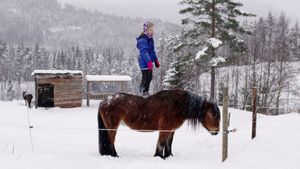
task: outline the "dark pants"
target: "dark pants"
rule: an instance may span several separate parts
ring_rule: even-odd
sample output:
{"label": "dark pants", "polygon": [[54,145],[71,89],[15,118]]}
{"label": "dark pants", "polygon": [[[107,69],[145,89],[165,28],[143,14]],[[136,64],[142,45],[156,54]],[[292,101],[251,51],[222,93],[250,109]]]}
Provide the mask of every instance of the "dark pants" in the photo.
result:
{"label": "dark pants", "polygon": [[140,92],[143,92],[144,93],[149,91],[150,84],[152,79],[152,70],[142,70],[142,78],[140,86]]}

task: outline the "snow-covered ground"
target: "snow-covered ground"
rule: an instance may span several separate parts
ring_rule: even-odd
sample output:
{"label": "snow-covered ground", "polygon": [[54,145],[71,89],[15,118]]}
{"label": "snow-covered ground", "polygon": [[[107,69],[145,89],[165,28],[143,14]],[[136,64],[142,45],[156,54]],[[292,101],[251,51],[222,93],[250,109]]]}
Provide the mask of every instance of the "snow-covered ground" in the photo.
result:
{"label": "snow-covered ground", "polygon": [[169,168],[176,169],[189,168],[187,169],[198,168],[210,169],[212,168],[239,169],[243,168],[256,169],[296,169],[300,167],[300,114],[290,114],[274,117],[258,115],[257,134],[257,138],[251,141],[251,113],[238,110],[230,109],[231,115],[231,123],[230,128],[237,127],[239,132],[229,134],[229,157],[223,164],[221,161],[221,134],[212,137],[205,129],[201,128],[195,131],[186,125],[183,126],[175,133],[173,145],[173,152],[174,156],[164,160],[153,157],[158,136],[158,132],[148,133],[142,133],[131,130],[124,126],[121,126],[116,139],[116,150],[121,158],[115,158],[99,155],[97,141],[97,112],[98,102],[93,102],[91,107],[86,107],[70,109],[62,109],[58,108],[48,109],[41,108],[37,109],[33,108],[29,110],[32,125],[33,149],[31,144],[28,123],[27,109],[22,101],[15,101],[13,102],[0,102],[0,165],[2,169],[22,169],[26,168],[35,169],[105,169],[126,168],[130,169],[141,168]]}

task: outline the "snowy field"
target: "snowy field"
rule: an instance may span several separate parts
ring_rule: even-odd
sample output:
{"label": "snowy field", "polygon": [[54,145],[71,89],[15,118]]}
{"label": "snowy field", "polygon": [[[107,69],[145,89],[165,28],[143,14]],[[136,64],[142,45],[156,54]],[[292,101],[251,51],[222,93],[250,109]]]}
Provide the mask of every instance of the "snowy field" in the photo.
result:
{"label": "snowy field", "polygon": [[298,169],[300,166],[300,114],[290,114],[274,117],[258,115],[257,136],[256,140],[251,140],[251,113],[238,110],[230,109],[231,115],[231,123],[230,128],[237,127],[239,132],[229,134],[229,159],[223,163],[221,161],[221,134],[212,137],[204,128],[194,131],[186,125],[183,126],[175,133],[173,145],[173,152],[174,156],[164,160],[153,157],[158,136],[158,132],[148,133],[142,133],[131,130],[124,126],[121,126],[116,139],[116,150],[121,158],[115,158],[104,156],[100,156],[98,152],[97,113],[98,102],[93,102],[91,107],[86,107],[71,109],[62,109],[58,108],[48,109],[41,108],[37,109],[33,108],[29,110],[32,125],[33,149],[31,144],[28,123],[27,109],[22,101],[16,101],[12,102],[0,102],[0,163],[1,169],[98,169],[127,169],[144,168],[157,169],[161,168],[168,169],[180,169],[184,168],[191,169],[212,169],[216,168],[233,169]]}

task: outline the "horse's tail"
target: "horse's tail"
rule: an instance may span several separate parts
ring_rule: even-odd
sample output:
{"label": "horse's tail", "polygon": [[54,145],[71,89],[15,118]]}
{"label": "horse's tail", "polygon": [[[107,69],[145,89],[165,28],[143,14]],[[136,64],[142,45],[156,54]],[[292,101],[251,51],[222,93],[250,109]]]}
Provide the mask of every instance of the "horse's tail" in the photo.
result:
{"label": "horse's tail", "polygon": [[99,141],[99,153],[102,155],[110,155],[110,148],[111,144],[109,140],[107,128],[106,128],[102,118],[101,116],[101,112],[105,109],[104,108],[103,104],[100,103],[98,113],[98,125]]}

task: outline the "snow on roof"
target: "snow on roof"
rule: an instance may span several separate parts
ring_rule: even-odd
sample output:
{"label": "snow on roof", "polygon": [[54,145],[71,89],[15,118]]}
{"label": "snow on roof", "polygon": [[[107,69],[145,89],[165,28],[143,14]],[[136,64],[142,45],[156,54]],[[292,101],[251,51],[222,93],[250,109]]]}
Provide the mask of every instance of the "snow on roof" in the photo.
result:
{"label": "snow on roof", "polygon": [[79,74],[83,75],[83,72],[78,70],[34,70],[31,75],[33,76],[37,74],[49,74],[53,75],[62,74]]}
{"label": "snow on roof", "polygon": [[101,81],[105,82],[106,80],[106,82],[115,81],[132,81],[132,78],[130,76],[122,75],[86,75],[86,80],[89,81]]}

